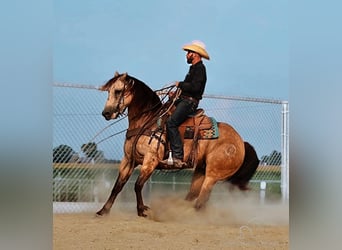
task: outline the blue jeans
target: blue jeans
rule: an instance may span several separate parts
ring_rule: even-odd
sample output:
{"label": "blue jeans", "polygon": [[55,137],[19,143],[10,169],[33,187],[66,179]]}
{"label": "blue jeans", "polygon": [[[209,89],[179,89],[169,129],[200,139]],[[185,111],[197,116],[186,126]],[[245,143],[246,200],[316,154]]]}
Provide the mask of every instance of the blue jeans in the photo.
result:
{"label": "blue jeans", "polygon": [[178,127],[187,119],[189,115],[194,113],[198,105],[198,104],[186,99],[179,99],[176,103],[176,109],[172,114],[167,120],[166,124],[167,132],[167,136],[170,143],[171,150],[174,158],[177,158],[182,160],[183,162],[184,153],[182,140],[179,132]]}

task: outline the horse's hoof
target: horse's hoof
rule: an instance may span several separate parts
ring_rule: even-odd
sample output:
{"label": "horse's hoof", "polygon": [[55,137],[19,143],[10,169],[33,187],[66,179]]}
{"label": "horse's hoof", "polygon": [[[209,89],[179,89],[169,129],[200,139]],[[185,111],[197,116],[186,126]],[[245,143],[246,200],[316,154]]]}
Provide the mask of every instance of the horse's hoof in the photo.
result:
{"label": "horse's hoof", "polygon": [[195,210],[197,211],[202,210],[205,206],[205,204],[198,202],[196,202],[194,206]]}
{"label": "horse's hoof", "polygon": [[143,217],[147,217],[147,216],[144,212],[150,209],[148,206],[143,206],[142,208],[138,208],[138,216]]}
{"label": "horse's hoof", "polygon": [[103,217],[101,216],[105,215],[109,214],[109,210],[107,210],[103,208],[97,212],[96,213],[97,218],[98,217]]}
{"label": "horse's hoof", "polygon": [[144,213],[138,213],[138,216],[141,217],[146,217],[148,216]]}
{"label": "horse's hoof", "polygon": [[194,201],[197,197],[197,196],[191,193],[187,194],[187,196],[185,198],[185,200],[190,202]]}
{"label": "horse's hoof", "polygon": [[242,185],[238,185],[239,190],[243,191],[247,191],[251,190],[250,186],[249,188],[247,184],[240,184]]}

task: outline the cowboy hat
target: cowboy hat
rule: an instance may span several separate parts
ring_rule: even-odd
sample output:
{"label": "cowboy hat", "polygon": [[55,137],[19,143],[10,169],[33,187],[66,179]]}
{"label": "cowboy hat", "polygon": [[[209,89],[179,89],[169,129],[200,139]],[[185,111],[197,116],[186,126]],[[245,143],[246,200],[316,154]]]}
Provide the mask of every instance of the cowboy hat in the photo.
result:
{"label": "cowboy hat", "polygon": [[194,41],[190,44],[188,44],[183,46],[183,50],[188,51],[192,51],[197,53],[202,57],[203,57],[208,60],[210,59],[208,54],[205,48],[205,44],[203,42],[199,41]]}

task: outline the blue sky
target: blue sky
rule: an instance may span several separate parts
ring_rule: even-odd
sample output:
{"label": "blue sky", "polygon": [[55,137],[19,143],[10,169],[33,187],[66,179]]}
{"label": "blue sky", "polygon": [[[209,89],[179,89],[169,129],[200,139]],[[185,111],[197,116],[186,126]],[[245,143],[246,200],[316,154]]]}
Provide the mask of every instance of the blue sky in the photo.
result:
{"label": "blue sky", "polygon": [[114,1],[108,0],[92,1],[94,0],[74,1],[59,0],[54,2],[53,8],[55,17],[53,37],[53,82],[62,82],[99,85],[111,78],[115,71],[126,72],[142,80],[153,89],[157,89],[176,80],[183,80],[188,70],[182,45],[197,39],[205,42],[211,61],[204,60],[207,70],[208,79],[205,94],[212,94],[269,98],[273,99],[288,100],[289,43],[288,32],[288,1],[250,0],[179,1],[181,0],[167,1],[149,0],[145,1],[121,0]]}

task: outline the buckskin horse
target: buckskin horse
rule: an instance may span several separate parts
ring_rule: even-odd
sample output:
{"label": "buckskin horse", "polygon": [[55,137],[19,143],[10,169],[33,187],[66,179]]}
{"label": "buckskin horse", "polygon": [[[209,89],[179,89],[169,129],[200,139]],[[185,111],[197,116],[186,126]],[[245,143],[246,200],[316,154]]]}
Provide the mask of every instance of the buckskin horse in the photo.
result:
{"label": "buckskin horse", "polygon": [[[159,163],[166,157],[168,148],[164,123],[172,105],[171,101],[164,103],[158,95],[143,82],[125,73],[120,74],[116,71],[114,77],[98,89],[108,92],[108,97],[102,114],[106,120],[116,119],[127,111],[128,121],[128,127],[124,144],[124,155],[121,162],[117,179],[109,197],[103,206],[96,214],[101,215],[108,214],[116,198],[137,166],[141,166],[139,175],[135,183],[135,188],[138,216],[148,216],[144,213],[150,208],[143,203],[142,190],[145,183],[156,169],[174,169]],[[247,184],[254,174],[259,163],[257,155],[254,149],[248,142],[244,142],[235,129],[227,123],[211,121],[202,111],[202,113],[189,118],[186,126],[181,125],[180,129],[184,142],[185,159],[193,169],[193,174],[190,189],[185,199],[189,201],[193,201],[196,211],[204,207],[209,198],[213,186],[219,181],[227,181],[243,190],[248,189]],[[189,139],[183,138],[188,135]]]}

